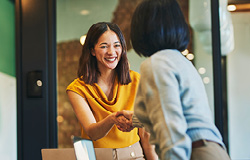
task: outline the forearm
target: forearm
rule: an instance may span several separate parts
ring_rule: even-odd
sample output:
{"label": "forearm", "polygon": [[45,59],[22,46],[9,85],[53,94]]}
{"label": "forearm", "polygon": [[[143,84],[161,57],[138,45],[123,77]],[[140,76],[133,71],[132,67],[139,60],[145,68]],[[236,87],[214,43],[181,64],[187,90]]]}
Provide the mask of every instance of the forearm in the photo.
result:
{"label": "forearm", "polygon": [[150,144],[149,142],[150,134],[143,129],[144,128],[140,128],[139,130],[140,142],[143,149],[144,154],[146,159],[149,160],[158,160],[158,157],[155,151],[155,146]]}
{"label": "forearm", "polygon": [[115,124],[117,124],[116,116],[114,115],[117,113],[112,113],[102,120],[98,122],[96,120],[92,112],[88,103],[85,98],[82,97],[76,93],[71,91],[69,91],[67,92],[71,103],[75,113],[85,132],[91,139],[92,140],[97,140],[107,135],[114,125]]}
{"label": "forearm", "polygon": [[91,139],[92,140],[96,141],[97,140],[106,136],[112,128],[114,126],[115,122],[113,115],[114,116],[113,114],[112,114],[108,116],[104,119],[96,123],[93,123],[89,125],[89,126],[84,129],[86,133]]}
{"label": "forearm", "polygon": [[149,160],[158,160],[158,156],[155,151],[155,146],[153,145],[148,144],[143,146],[143,151],[146,159]]}

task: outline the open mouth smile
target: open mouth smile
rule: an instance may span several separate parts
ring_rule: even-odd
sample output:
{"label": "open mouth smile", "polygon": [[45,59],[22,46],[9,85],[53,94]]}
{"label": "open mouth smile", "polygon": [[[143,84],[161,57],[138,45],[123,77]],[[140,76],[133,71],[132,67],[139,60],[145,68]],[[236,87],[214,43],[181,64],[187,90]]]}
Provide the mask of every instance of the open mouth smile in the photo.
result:
{"label": "open mouth smile", "polygon": [[104,59],[110,62],[112,62],[116,60],[116,57],[112,58],[106,58]]}

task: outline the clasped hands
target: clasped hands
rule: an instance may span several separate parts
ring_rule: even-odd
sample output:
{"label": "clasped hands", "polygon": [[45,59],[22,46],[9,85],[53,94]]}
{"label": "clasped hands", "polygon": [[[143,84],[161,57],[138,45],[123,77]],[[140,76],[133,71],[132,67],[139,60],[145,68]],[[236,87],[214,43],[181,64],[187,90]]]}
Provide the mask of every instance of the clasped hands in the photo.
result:
{"label": "clasped hands", "polygon": [[119,130],[125,132],[129,132],[135,128],[134,126],[133,128],[132,121],[133,111],[123,110],[121,111],[116,112],[116,119],[118,123],[116,125]]}

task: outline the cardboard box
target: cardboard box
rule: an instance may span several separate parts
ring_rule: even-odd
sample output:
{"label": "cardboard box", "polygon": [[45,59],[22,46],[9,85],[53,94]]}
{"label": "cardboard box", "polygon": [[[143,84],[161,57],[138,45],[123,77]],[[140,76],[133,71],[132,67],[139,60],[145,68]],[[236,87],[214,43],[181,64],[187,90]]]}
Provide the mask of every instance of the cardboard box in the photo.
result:
{"label": "cardboard box", "polygon": [[[52,149],[43,149],[41,150],[42,156],[42,160],[76,160],[76,158],[74,148],[63,148],[59,149],[56,148]],[[96,160],[113,160],[113,152],[111,148],[95,148],[94,151],[95,149]]]}

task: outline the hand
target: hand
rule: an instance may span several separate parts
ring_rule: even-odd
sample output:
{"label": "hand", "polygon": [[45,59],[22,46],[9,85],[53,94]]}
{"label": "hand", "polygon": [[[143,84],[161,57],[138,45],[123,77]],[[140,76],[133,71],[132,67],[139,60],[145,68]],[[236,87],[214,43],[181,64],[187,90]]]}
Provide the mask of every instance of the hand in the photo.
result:
{"label": "hand", "polygon": [[118,117],[119,115],[123,115],[125,117],[129,120],[131,120],[132,123],[132,117],[134,112],[132,111],[127,110],[124,110],[116,112],[116,116]]}
{"label": "hand", "polygon": [[128,132],[132,130],[130,126],[127,124],[129,124],[129,120],[122,115],[117,115],[117,112],[114,112],[108,116],[111,117],[113,124],[114,124],[116,125],[118,129],[124,132]]}
{"label": "hand", "polygon": [[123,110],[124,111],[119,111],[116,113],[117,121],[120,123],[117,126],[118,129],[124,132],[129,132],[135,128],[132,125],[132,119],[133,111]]}
{"label": "hand", "polygon": [[122,115],[118,115],[117,120],[119,123],[118,125],[117,123],[117,128],[122,131],[125,132],[129,132],[135,128],[132,126],[132,120],[130,123],[130,120],[129,120],[125,117]]}

